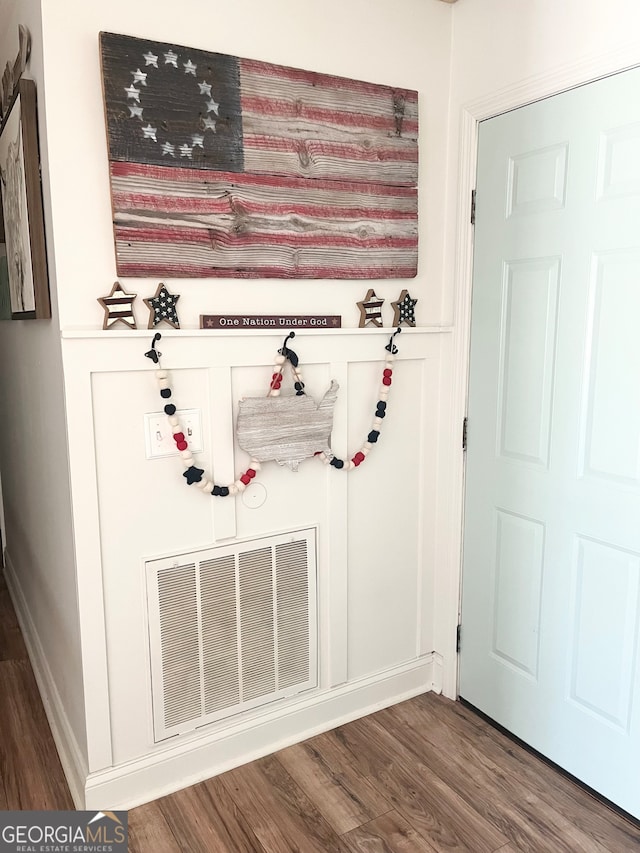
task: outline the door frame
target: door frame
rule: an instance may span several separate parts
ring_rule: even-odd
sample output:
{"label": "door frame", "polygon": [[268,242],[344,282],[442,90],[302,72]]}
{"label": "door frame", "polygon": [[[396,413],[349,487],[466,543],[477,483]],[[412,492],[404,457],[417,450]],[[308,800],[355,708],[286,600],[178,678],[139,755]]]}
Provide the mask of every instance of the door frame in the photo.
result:
{"label": "door frame", "polygon": [[[481,121],[611,75],[640,66],[640,46],[626,43],[618,49],[590,56],[581,61],[557,67],[554,71],[529,77],[499,91],[463,104],[461,108],[458,153],[455,240],[455,263],[453,277],[455,293],[452,349],[453,367],[450,424],[455,435],[467,412],[470,347],[474,235],[469,216],[471,194],[476,185],[478,132]],[[442,603],[442,617],[435,627],[435,649],[441,649],[444,663],[440,686],[444,696],[458,698],[459,671],[456,644],[457,627],[460,621],[463,559],[465,477],[465,456],[456,445],[451,457],[452,508],[448,538],[450,558],[443,563],[445,569],[436,573],[434,600]]]}

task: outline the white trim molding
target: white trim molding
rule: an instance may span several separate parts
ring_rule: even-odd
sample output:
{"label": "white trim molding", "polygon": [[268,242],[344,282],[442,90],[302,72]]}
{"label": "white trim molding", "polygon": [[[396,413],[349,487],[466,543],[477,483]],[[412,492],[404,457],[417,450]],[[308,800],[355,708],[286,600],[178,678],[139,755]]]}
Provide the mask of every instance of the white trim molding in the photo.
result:
{"label": "white trim molding", "polygon": [[88,775],[86,786],[86,809],[128,809],[199,782],[361,717],[431,690],[433,685],[433,656],[428,655],[421,659],[329,691],[324,695],[316,693],[288,707],[267,711],[252,720],[227,721],[227,725],[207,734],[201,729],[197,736],[176,738],[163,749],[113,768]]}
{"label": "white trim molding", "polygon": [[5,548],[5,578],[34,673],[38,688],[55,743],[74,803],[78,809],[84,808],[84,791],[88,770],[82,752],[73,732],[49,666],[46,655],[32,619],[8,550]]}

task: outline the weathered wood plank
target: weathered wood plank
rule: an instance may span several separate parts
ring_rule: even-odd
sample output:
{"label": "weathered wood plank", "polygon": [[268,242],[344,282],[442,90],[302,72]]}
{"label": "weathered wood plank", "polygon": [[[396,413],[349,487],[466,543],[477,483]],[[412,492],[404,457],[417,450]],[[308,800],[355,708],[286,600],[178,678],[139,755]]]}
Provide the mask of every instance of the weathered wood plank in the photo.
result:
{"label": "weathered wood plank", "polygon": [[414,829],[397,811],[391,811],[344,835],[342,839],[352,853],[434,853],[434,848],[421,836]]}
{"label": "weathered wood plank", "polygon": [[338,834],[343,834],[391,810],[391,804],[373,785],[352,766],[345,763],[343,754],[332,739],[324,734],[306,742],[290,747],[277,753],[277,758]]}
{"label": "weathered wood plank", "polygon": [[353,183],[347,184],[289,179],[288,183],[274,186],[273,179],[226,174],[205,180],[199,171],[161,169],[155,166],[131,164],[112,164],[116,246],[121,274],[140,275],[170,274],[183,276],[230,275],[241,266],[246,276],[258,277],[275,269],[279,277],[382,278],[391,269],[397,277],[413,277],[417,267],[418,237],[415,217],[417,202],[415,189]]}

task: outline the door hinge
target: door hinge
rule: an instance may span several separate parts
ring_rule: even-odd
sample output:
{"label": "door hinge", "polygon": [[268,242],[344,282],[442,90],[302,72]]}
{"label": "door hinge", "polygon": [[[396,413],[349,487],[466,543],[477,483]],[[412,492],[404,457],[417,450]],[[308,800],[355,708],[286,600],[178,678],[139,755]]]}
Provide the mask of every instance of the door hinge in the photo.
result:
{"label": "door hinge", "polygon": [[472,225],[475,225],[476,219],[476,191],[474,188],[471,193],[471,208],[470,221]]}
{"label": "door hinge", "polygon": [[463,451],[467,451],[468,429],[468,419],[466,416],[463,420],[462,435],[462,447]]}
{"label": "door hinge", "polygon": [[457,624],[456,635],[456,653],[459,653],[461,649],[461,624]]}

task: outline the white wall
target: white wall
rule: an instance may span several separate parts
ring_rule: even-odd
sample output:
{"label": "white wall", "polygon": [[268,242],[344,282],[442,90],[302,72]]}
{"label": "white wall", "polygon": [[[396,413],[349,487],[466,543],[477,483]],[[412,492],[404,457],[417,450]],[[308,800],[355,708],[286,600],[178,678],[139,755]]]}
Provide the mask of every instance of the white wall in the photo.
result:
{"label": "white wall", "polygon": [[[403,695],[429,688],[433,645],[433,583],[439,449],[443,425],[437,404],[442,380],[441,357],[451,333],[439,329],[442,313],[451,7],[436,0],[329,0],[314,6],[294,0],[237,0],[233,3],[184,0],[177,15],[175,3],[119,0],[103,4],[68,0],[42,4],[50,193],[69,434],[75,543],[85,675],[91,804],[128,804],[187,782],[173,777],[180,745],[154,745],[150,719],[143,561],[163,554],[310,524],[319,525],[319,562],[321,685],[297,718],[292,710],[278,733],[248,727],[240,746],[209,753],[192,738],[189,774],[203,775],[294,738]],[[346,479],[312,461],[297,475],[268,464],[261,476],[269,495],[261,510],[248,510],[239,499],[227,506],[185,487],[174,459],[151,461],[144,459],[143,414],[161,409],[148,360],[149,332],[101,331],[103,312],[96,301],[116,280],[98,42],[101,29],[418,90],[420,94],[419,269],[416,280],[375,282],[376,292],[391,302],[405,285],[418,301],[417,318],[423,329],[401,336],[401,361],[382,442],[365,466]],[[376,330],[354,331],[367,282],[307,281],[171,280],[168,288],[180,294],[181,331],[165,335],[165,366],[175,371],[181,406],[203,408],[206,442],[201,467],[215,463],[221,480],[240,471],[247,458],[233,443],[233,413],[240,394],[262,393],[280,335],[226,336],[197,331],[199,313],[228,311],[334,313],[343,315],[342,333],[300,335],[295,341],[313,396],[319,397],[333,376],[342,383],[334,431],[335,450],[354,453],[369,431],[386,337]],[[145,297],[155,293],[157,280],[128,279],[123,286]],[[137,318],[143,330],[149,314],[140,301]]]}
{"label": "white wall", "polygon": [[[2,440],[0,444],[0,472],[4,504],[7,574],[38,675],[55,707],[48,708],[53,725],[69,726],[62,736],[72,744],[81,763],[86,753],[84,705],[74,557],[60,336],[58,327],[55,268],[52,241],[48,241],[48,255],[51,280],[53,320],[0,322],[0,409],[2,413]],[[32,35],[32,55],[26,74],[37,81],[46,227],[49,235],[52,231],[51,209],[46,189],[50,163],[46,149],[46,127],[43,120],[45,95],[40,10],[37,1],[0,0],[0,62],[2,68],[18,54],[18,23],[26,24]]]}
{"label": "white wall", "polygon": [[[456,671],[452,640],[458,616],[463,492],[463,462],[458,450],[461,425],[466,408],[473,236],[469,220],[471,190],[475,180],[476,121],[640,63],[640,8],[635,0],[614,0],[605,4],[597,0],[535,0],[462,0],[453,7],[453,26],[450,117],[448,144],[451,153],[448,176],[442,322],[454,324],[450,352],[443,356],[443,369],[446,376],[440,401],[443,423],[450,424],[451,443],[441,447],[442,464],[439,497],[441,511],[436,566],[434,644],[446,657],[443,689],[449,695],[456,695]],[[470,442],[474,430],[470,423]]]}

